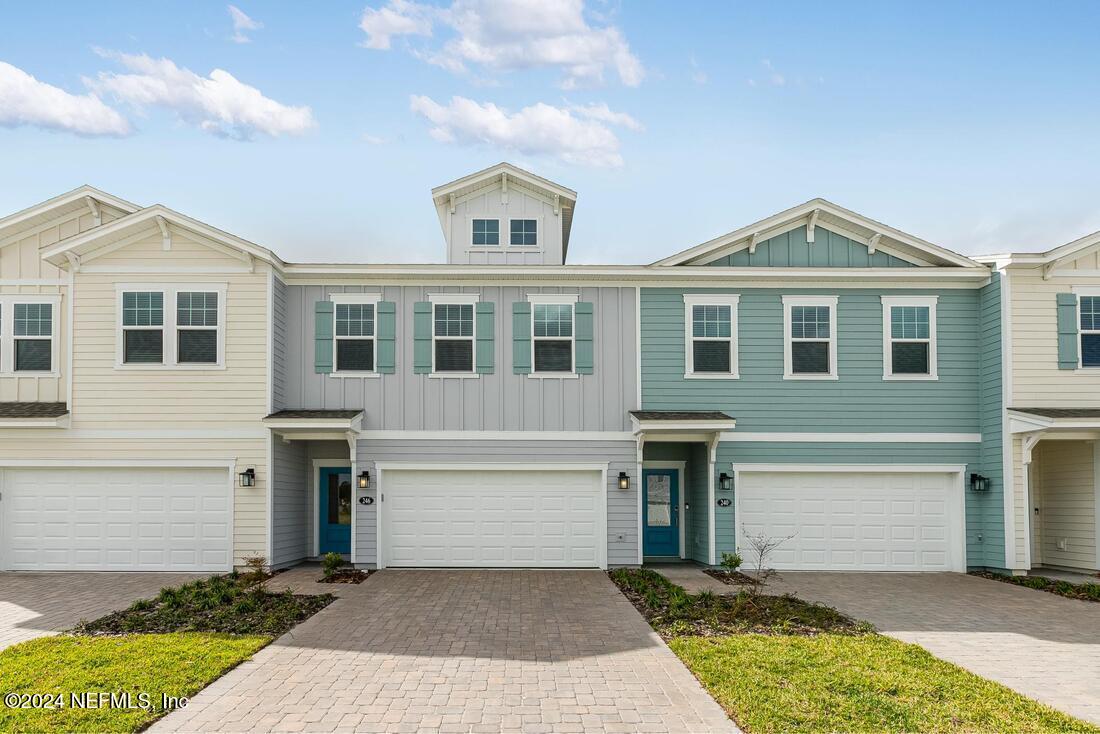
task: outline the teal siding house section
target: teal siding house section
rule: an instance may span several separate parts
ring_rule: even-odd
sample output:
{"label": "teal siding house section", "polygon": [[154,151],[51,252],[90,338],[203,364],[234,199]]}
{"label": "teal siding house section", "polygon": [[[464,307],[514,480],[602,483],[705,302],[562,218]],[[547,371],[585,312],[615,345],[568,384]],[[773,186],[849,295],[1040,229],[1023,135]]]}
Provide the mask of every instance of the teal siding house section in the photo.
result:
{"label": "teal siding house section", "polygon": [[807,241],[807,228],[802,226],[758,243],[754,252],[744,249],[705,264],[712,266],[746,267],[916,267],[911,263],[884,252],[869,253],[867,247],[843,235],[819,228],[812,244]]}

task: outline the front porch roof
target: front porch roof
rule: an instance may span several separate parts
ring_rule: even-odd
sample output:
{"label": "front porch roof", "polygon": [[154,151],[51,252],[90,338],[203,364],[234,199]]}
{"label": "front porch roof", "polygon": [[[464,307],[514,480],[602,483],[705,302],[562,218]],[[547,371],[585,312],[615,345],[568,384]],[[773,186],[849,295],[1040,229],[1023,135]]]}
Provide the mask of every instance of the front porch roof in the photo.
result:
{"label": "front porch roof", "polygon": [[641,410],[630,411],[635,433],[657,431],[663,432],[672,431],[684,431],[699,432],[732,430],[736,423],[734,418],[721,411],[672,411]]}
{"label": "front porch roof", "polygon": [[70,412],[65,402],[0,402],[0,427],[65,427],[68,423]]}
{"label": "front porch roof", "polygon": [[1026,433],[1049,430],[1075,429],[1100,430],[1100,408],[1056,408],[1028,407],[1026,408],[1008,408],[1011,433]]}
{"label": "front porch roof", "polygon": [[363,411],[355,410],[294,409],[278,411],[263,418],[262,423],[285,441],[298,440],[347,440],[352,446],[362,429]]}

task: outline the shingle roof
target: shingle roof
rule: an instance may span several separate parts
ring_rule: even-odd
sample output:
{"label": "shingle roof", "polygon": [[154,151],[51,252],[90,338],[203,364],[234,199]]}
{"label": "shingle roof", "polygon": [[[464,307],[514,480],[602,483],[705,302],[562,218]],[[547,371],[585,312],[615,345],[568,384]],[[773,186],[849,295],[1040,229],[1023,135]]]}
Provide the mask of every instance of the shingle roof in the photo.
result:
{"label": "shingle roof", "polygon": [[1010,410],[1034,415],[1047,418],[1100,418],[1100,408],[1083,408],[1079,409],[1055,408],[1035,408],[1027,407],[1025,408],[1010,408]]}
{"label": "shingle roof", "polygon": [[650,411],[630,411],[631,415],[641,421],[726,421],[733,420],[732,416],[720,411]]}
{"label": "shingle roof", "polygon": [[57,418],[70,413],[65,402],[0,402],[0,418]]}
{"label": "shingle roof", "polygon": [[359,410],[335,410],[313,409],[300,409],[298,410],[283,410],[266,416],[265,420],[272,419],[352,419],[359,415],[363,411]]}

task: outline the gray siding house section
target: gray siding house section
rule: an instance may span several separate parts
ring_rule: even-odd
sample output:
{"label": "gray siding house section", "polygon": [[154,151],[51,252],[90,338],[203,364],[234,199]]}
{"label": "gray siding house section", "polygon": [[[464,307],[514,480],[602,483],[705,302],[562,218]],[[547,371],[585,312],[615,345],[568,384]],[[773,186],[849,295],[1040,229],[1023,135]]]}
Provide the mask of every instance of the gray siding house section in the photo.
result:
{"label": "gray siding house section", "polygon": [[306,558],[311,554],[311,534],[309,528],[309,504],[311,480],[307,456],[307,444],[303,442],[285,442],[275,437],[272,441],[272,452],[273,473],[271,482],[272,502],[272,534],[270,563],[274,567],[284,567]]}
{"label": "gray siding house section", "polygon": [[[291,285],[286,288],[286,344],[313,345],[314,335],[314,304],[342,292],[381,292],[384,300],[396,303],[396,373],[366,377],[342,377],[315,373],[313,349],[303,348],[286,355],[285,405],[289,408],[352,409],[365,410],[364,430],[451,431],[630,431],[628,411],[637,407],[636,290],[628,287],[432,286],[347,286]],[[594,303],[594,374],[565,379],[542,379],[512,373],[512,304],[534,293],[578,293],[580,300]],[[436,377],[413,373],[413,305],[428,300],[429,293],[479,293],[482,300],[496,303],[494,324],[495,372],[474,378]]]}
{"label": "gray siding house section", "polygon": [[272,273],[272,343],[270,347],[272,351],[272,407],[276,411],[287,407],[287,375],[288,353],[287,306],[287,286]]}
{"label": "gray siding house section", "polygon": [[[609,566],[638,565],[638,493],[641,482],[637,474],[636,442],[627,440],[621,441],[595,440],[583,441],[411,440],[361,439],[357,445],[357,468],[371,471],[372,478],[377,477],[376,462],[416,462],[426,466],[439,465],[447,466],[464,463],[535,463],[550,464],[566,461],[608,463],[607,480],[607,557]],[[377,565],[377,490],[373,487],[369,490],[357,490],[357,496],[376,495],[375,505],[356,504],[356,555],[358,564],[368,566]],[[621,470],[631,476],[630,489],[619,490],[617,476]]]}

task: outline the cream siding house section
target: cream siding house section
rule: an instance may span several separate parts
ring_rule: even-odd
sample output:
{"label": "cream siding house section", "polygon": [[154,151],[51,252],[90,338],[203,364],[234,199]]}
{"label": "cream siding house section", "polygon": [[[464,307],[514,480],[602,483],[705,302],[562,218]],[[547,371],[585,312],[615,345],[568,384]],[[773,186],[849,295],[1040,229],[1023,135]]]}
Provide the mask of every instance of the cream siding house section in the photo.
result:
{"label": "cream siding house section", "polygon": [[1096,565],[1095,447],[1097,442],[1077,440],[1049,440],[1038,443],[1033,458],[1033,487],[1040,512],[1035,518],[1033,529],[1033,563],[1074,568],[1094,569]]}

